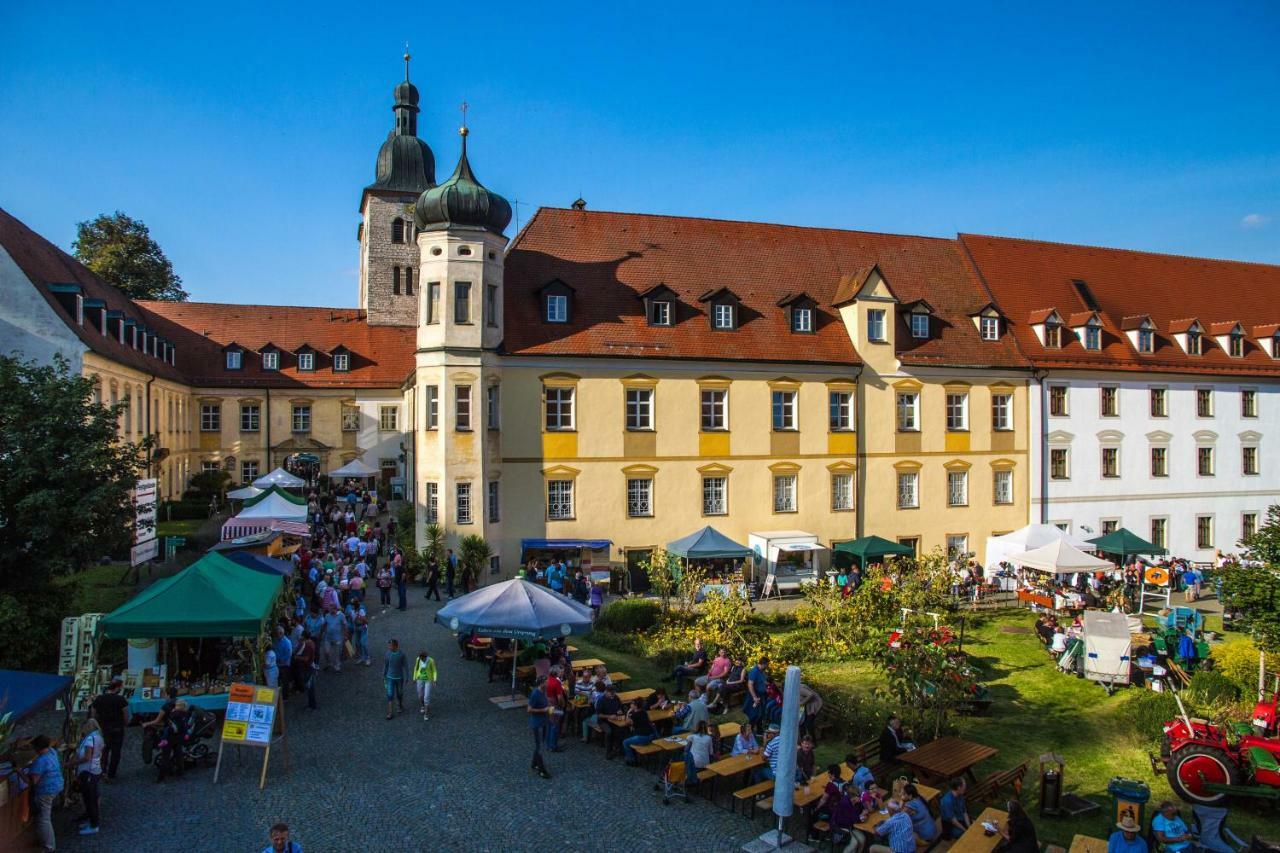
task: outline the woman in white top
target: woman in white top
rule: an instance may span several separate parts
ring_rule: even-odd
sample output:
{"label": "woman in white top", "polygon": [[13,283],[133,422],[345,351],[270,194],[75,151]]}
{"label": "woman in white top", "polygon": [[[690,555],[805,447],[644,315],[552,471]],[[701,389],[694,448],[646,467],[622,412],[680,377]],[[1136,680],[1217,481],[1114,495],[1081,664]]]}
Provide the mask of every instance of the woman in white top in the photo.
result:
{"label": "woman in white top", "polygon": [[82,725],[82,738],[77,750],[77,775],[86,813],[79,835],[95,835],[99,830],[99,787],[102,771],[102,755],[105,745],[98,721],[90,718]]}
{"label": "woman in white top", "polygon": [[[691,762],[695,770],[701,770],[711,764],[714,758],[715,742],[708,732],[707,722],[699,722],[695,732],[688,737],[685,753],[687,762]],[[693,776],[686,769],[686,778]]]}

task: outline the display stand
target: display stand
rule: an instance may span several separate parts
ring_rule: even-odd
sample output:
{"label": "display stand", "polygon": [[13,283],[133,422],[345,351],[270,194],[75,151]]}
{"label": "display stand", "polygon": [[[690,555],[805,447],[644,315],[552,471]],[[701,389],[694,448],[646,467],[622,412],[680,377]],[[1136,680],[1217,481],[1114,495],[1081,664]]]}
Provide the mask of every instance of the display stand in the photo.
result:
{"label": "display stand", "polygon": [[777,579],[774,573],[767,574],[763,584],[760,597],[762,601],[772,597],[781,598],[781,593],[777,586]]}
{"label": "display stand", "polygon": [[231,686],[213,782],[217,784],[226,745],[259,748],[264,751],[259,783],[260,790],[264,789],[272,747],[279,744],[284,753],[285,771],[290,770],[285,727],[279,689],[251,684],[236,684]]}
{"label": "display stand", "polygon": [[1155,616],[1162,609],[1171,609],[1172,584],[1168,582],[1161,584],[1155,584],[1149,583],[1144,579],[1140,586],[1139,597],[1139,614]]}

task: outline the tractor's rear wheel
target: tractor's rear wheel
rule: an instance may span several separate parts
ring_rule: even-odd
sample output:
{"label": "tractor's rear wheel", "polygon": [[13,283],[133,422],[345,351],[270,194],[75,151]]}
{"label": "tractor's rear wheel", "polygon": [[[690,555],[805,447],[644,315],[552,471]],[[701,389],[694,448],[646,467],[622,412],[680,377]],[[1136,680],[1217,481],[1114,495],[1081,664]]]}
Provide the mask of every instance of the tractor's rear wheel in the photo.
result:
{"label": "tractor's rear wheel", "polygon": [[1211,746],[1191,745],[1175,752],[1167,766],[1168,781],[1174,792],[1185,801],[1195,804],[1213,805],[1221,802],[1227,797],[1225,793],[1207,790],[1204,783],[1235,785],[1240,783],[1240,773],[1235,763],[1225,751]]}

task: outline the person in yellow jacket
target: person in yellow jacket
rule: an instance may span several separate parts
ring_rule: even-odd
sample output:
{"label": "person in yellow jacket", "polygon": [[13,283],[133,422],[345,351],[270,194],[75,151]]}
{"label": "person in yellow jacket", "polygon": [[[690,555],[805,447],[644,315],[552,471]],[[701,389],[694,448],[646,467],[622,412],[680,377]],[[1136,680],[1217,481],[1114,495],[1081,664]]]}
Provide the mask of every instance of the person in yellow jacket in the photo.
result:
{"label": "person in yellow jacket", "polygon": [[421,708],[423,719],[429,719],[431,695],[433,686],[438,677],[438,673],[436,663],[426,650],[422,650],[415,661],[413,677]]}

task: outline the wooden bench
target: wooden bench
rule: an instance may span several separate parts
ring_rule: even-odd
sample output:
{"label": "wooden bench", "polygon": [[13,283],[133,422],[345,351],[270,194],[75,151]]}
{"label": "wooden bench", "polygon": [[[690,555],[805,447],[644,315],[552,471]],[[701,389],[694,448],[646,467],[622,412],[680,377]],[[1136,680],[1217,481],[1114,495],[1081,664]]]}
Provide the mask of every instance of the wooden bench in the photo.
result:
{"label": "wooden bench", "polygon": [[1015,799],[1021,795],[1022,781],[1028,771],[1028,763],[1024,762],[1016,767],[1009,770],[996,772],[988,775],[973,788],[970,796],[975,803],[985,805],[994,802],[1004,788],[1011,788]]}
{"label": "wooden bench", "polygon": [[868,767],[877,780],[885,779],[897,766],[897,762],[891,760],[887,761],[880,761],[880,748],[879,739],[867,741],[854,747],[853,751],[860,763]]}
{"label": "wooden bench", "polygon": [[732,795],[733,801],[732,805],[735,812],[738,803],[743,803],[743,813],[754,818],[755,801],[774,788],[773,780],[766,780],[735,791]]}

